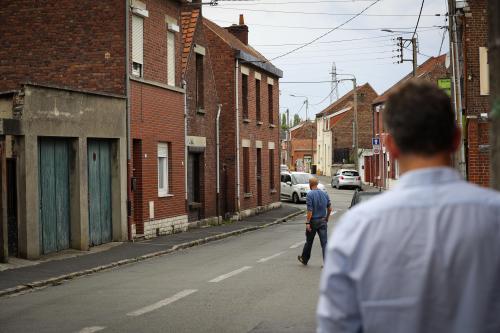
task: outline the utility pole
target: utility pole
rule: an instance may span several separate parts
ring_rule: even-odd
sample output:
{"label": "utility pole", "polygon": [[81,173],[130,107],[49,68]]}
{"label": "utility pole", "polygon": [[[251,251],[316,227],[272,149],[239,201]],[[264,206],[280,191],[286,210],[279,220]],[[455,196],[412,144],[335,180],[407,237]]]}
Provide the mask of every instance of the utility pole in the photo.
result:
{"label": "utility pole", "polygon": [[490,99],[492,108],[490,114],[492,122],[490,137],[491,147],[491,187],[497,190],[500,190],[500,5],[498,0],[489,0],[488,6],[489,18],[489,48],[490,94]]}
{"label": "utility pole", "polygon": [[459,59],[460,60],[458,44],[459,42],[457,34],[457,26],[455,14],[456,12],[455,1],[448,0],[449,26],[450,38],[450,48],[453,78],[453,95],[455,110],[455,114],[458,125],[463,132],[458,153],[456,160],[458,160],[457,166],[463,178],[467,180],[467,175],[465,153],[465,136],[468,134],[464,132],[463,121],[462,91],[461,82],[461,78],[462,72]]}
{"label": "utility pole", "polygon": [[332,64],[332,72],[330,73],[332,76],[331,90],[330,99],[330,104],[332,104],[334,100],[334,96],[336,101],[339,97],[338,85],[337,76],[336,64],[334,61]]}
{"label": "utility pole", "polygon": [[411,40],[412,46],[413,55],[412,59],[413,65],[413,77],[416,77],[417,75],[417,41],[415,37],[414,36]]}
{"label": "utility pole", "polygon": [[[400,59],[396,63],[412,62],[413,68],[413,77],[417,77],[417,66],[418,68],[417,60],[418,46],[416,37],[412,37],[411,39],[407,39],[400,37],[397,38],[398,44],[398,51],[401,53],[397,56],[392,57],[396,57]],[[405,45],[404,45],[406,42],[410,42],[412,46],[412,58],[410,59],[405,59],[404,56],[404,51]],[[391,32],[396,32],[389,29],[382,29],[382,31]]]}

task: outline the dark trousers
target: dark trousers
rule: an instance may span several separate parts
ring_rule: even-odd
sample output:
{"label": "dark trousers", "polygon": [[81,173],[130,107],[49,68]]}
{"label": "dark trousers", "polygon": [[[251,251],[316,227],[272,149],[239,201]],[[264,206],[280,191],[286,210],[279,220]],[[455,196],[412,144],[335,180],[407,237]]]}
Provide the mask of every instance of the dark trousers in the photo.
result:
{"label": "dark trousers", "polygon": [[311,231],[306,231],[306,242],[303,249],[302,256],[303,260],[307,263],[310,259],[313,243],[316,233],[320,236],[319,237],[322,249],[323,259],[324,260],[327,243],[327,222],[322,219],[320,220],[311,220]]}

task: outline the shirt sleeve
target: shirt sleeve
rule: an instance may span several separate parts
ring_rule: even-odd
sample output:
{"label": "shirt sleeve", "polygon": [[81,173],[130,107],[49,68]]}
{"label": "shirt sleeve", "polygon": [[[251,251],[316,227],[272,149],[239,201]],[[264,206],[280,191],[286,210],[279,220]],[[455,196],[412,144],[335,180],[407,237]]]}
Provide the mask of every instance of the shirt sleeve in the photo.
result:
{"label": "shirt sleeve", "polygon": [[[333,332],[344,333],[355,333],[362,332],[361,314],[358,305],[355,284],[349,274],[348,270],[350,265],[348,251],[344,250],[352,247],[347,243],[351,241],[344,230],[335,230],[329,245],[320,285],[320,293],[317,311],[317,333]],[[347,223],[354,223],[351,221],[343,221]],[[340,224],[338,229],[342,229]]]}
{"label": "shirt sleeve", "polygon": [[313,204],[312,195],[310,191],[306,196],[306,199],[307,211],[311,211],[312,213],[313,209]]}

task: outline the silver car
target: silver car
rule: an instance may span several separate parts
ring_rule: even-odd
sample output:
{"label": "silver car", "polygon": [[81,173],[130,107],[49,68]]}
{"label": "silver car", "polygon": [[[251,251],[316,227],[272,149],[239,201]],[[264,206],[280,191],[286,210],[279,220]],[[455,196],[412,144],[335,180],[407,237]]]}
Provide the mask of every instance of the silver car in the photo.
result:
{"label": "silver car", "polygon": [[343,187],[358,188],[356,189],[362,190],[362,185],[361,178],[358,171],[350,169],[341,169],[332,177],[331,184],[332,188],[337,188],[339,189]]}

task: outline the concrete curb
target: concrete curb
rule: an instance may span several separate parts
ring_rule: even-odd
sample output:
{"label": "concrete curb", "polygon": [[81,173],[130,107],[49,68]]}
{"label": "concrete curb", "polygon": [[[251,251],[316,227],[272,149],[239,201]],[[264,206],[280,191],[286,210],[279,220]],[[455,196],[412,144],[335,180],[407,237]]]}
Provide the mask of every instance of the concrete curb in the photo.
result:
{"label": "concrete curb", "polygon": [[146,254],[135,258],[125,259],[107,264],[84,270],[70,273],[47,279],[33,282],[2,290],[0,290],[0,297],[11,296],[25,292],[53,285],[58,285],[64,282],[78,277],[91,275],[92,274],[117,267],[142,261],[172,253],[181,250],[219,240],[253,231],[263,229],[268,227],[286,222],[287,220],[304,213],[304,209],[294,213],[293,213],[269,223],[259,226],[242,228],[237,230],[216,235],[176,245],[168,249]]}

